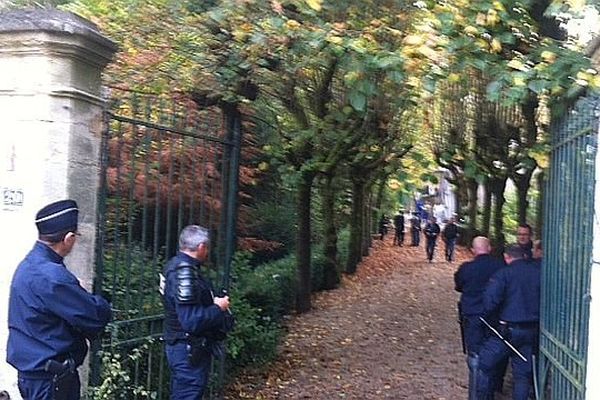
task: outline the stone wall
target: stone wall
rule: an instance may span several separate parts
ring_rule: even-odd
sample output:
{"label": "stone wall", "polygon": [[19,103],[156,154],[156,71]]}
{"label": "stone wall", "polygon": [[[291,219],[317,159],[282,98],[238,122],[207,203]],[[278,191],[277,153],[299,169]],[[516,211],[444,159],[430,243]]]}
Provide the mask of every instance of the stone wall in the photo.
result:
{"label": "stone wall", "polygon": [[0,241],[3,245],[0,254],[0,330],[0,390],[8,390],[14,400],[19,398],[16,386],[16,371],[5,362],[7,330],[7,303],[11,277],[16,266],[36,240],[34,217],[38,209],[50,202],[66,198],[76,199],[80,208],[80,230],[82,235],[72,254],[67,257],[66,263],[88,289],[93,285],[97,197],[99,177],[103,100],[101,96],[101,72],[110,60],[116,49],[115,45],[99,33],[93,24],[75,15],[52,10],[35,11],[16,11],[0,14],[0,122],[0,219]]}

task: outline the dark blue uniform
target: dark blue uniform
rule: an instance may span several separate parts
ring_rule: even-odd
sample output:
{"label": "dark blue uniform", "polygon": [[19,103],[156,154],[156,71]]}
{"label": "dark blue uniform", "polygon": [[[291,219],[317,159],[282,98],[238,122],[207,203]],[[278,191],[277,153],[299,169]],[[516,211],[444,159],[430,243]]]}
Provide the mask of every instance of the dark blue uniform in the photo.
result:
{"label": "dark blue uniform", "polygon": [[[18,370],[18,380],[20,393],[25,399],[46,400],[52,399],[53,389],[53,374],[43,370],[49,359],[60,362],[71,359],[75,367],[82,364],[87,352],[86,340],[94,337],[102,331],[111,318],[111,307],[102,297],[90,294],[80,286],[79,281],[63,264],[63,258],[45,244],[38,242],[17,268],[12,281],[9,302],[8,322],[9,332],[7,347],[7,362]],[[65,379],[69,379],[67,398],[75,400],[80,398],[80,389],[77,371],[73,370]]]}
{"label": "dark blue uniform", "polygon": [[452,262],[453,260],[455,245],[458,235],[458,228],[453,222],[449,222],[444,228],[442,234],[445,244],[445,255],[446,261]]}
{"label": "dark blue uniform", "polygon": [[494,370],[499,362],[510,355],[513,374],[513,400],[527,400],[529,395],[532,376],[532,353],[537,342],[540,302],[541,271],[538,264],[525,260],[516,260],[507,267],[502,269],[492,277],[484,295],[484,315],[488,316],[498,314],[501,322],[499,329],[506,339],[528,360],[524,361],[513,352],[496,336],[490,336],[482,346],[479,355],[480,378],[479,383],[479,398],[484,400],[493,399],[492,390]]}
{"label": "dark blue uniform", "polygon": [[[209,281],[200,276],[200,261],[180,252],[168,262],[164,270],[165,283],[163,300],[165,309],[165,328],[164,337],[166,344],[166,353],[171,372],[171,400],[200,400],[207,384],[213,350],[218,341],[224,338],[220,337],[226,314],[214,303],[212,287]],[[192,272],[192,278],[185,283],[181,279],[182,268],[186,268]],[[187,298],[182,300],[181,292],[190,289],[193,293]]]}
{"label": "dark blue uniform", "polygon": [[430,263],[432,261],[436,243],[438,237],[440,233],[440,228],[438,224],[430,221],[426,226],[424,230],[424,233],[426,237],[426,246],[427,258]]}
{"label": "dark blue uniform", "polygon": [[411,224],[412,246],[419,246],[420,238],[421,224],[421,220],[415,213],[411,219]]}
{"label": "dark blue uniform", "polygon": [[455,285],[455,289],[461,293],[461,317],[463,326],[465,345],[468,353],[478,353],[480,347],[487,335],[487,329],[479,319],[483,314],[484,308],[483,297],[486,286],[491,278],[496,272],[505,267],[504,261],[488,254],[477,255],[472,261],[463,263],[454,275]]}

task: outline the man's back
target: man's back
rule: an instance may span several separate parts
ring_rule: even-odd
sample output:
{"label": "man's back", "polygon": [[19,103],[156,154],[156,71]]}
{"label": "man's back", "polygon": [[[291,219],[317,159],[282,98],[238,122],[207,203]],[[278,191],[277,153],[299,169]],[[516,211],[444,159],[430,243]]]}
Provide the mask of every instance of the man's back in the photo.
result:
{"label": "man's back", "polygon": [[73,358],[77,366],[82,363],[87,351],[86,338],[90,338],[102,331],[111,318],[111,312],[109,304],[99,296],[90,295],[79,284],[75,276],[70,273],[62,263],[62,258],[44,244],[37,242],[32,250],[20,264],[15,272],[11,286],[8,317],[9,335],[7,347],[7,361],[21,372],[43,371],[45,363],[50,359],[59,359],[67,355]]}
{"label": "man's back", "polygon": [[541,289],[541,271],[540,266],[528,260],[518,260],[513,262],[508,266],[500,271],[491,278],[489,286],[486,290],[485,297],[485,310],[499,310],[500,319],[509,322],[539,322],[540,295]]}
{"label": "man's back", "polygon": [[493,275],[498,271],[506,266],[503,261],[488,254],[477,255],[472,261],[466,262],[462,264],[454,275],[455,283],[455,290],[462,293],[461,300],[462,312],[466,315],[476,315],[482,313],[483,309],[483,296],[486,286]]}

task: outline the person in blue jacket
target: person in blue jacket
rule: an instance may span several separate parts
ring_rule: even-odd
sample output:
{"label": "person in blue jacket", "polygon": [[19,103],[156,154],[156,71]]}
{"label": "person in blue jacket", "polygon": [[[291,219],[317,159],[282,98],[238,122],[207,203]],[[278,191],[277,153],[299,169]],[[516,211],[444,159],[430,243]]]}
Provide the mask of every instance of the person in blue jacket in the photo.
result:
{"label": "person in blue jacket", "polygon": [[[491,247],[489,239],[483,236],[477,236],[472,241],[471,250],[474,256],[472,260],[462,264],[454,274],[455,290],[461,293],[460,301],[458,306],[463,344],[467,357],[467,364],[469,368],[469,399],[476,399],[476,376],[480,347],[489,335],[486,326],[478,319],[483,313],[483,298],[485,289],[490,279],[496,272],[505,267],[504,261],[491,255]],[[501,380],[504,369],[499,367],[497,380]]]}
{"label": "person in blue jacket", "polygon": [[541,269],[539,265],[527,259],[528,255],[523,254],[523,248],[518,244],[507,248],[504,253],[505,260],[508,266],[502,269],[492,276],[484,294],[483,316],[491,319],[494,314],[499,316],[498,331],[520,354],[512,350],[496,335],[491,335],[482,346],[479,353],[478,400],[493,400],[493,378],[499,362],[510,356],[513,376],[513,400],[528,400],[530,391],[532,379],[532,355],[536,347],[539,325],[541,278]]}
{"label": "person in blue jacket", "polygon": [[77,203],[72,200],[63,200],[47,205],[37,213],[35,222],[38,230],[38,241],[15,270],[10,288],[8,318],[7,362],[18,370],[18,386],[21,396],[27,400],[80,400],[80,383],[77,369],[83,362],[88,350],[87,341],[101,333],[112,317],[110,304],[102,297],[88,293],[81,285],[79,281],[65,266],[64,257],[71,252],[77,240],[78,210]]}
{"label": "person in blue jacket", "polygon": [[208,258],[209,234],[207,229],[196,225],[191,225],[183,228],[179,238],[179,251],[166,265],[163,270],[161,290],[165,312],[165,323],[164,336],[167,360],[171,371],[171,400],[201,400],[208,380],[212,356],[221,351],[220,343],[230,328],[227,323],[229,315],[229,296],[215,297],[211,282],[201,275],[200,268]]}

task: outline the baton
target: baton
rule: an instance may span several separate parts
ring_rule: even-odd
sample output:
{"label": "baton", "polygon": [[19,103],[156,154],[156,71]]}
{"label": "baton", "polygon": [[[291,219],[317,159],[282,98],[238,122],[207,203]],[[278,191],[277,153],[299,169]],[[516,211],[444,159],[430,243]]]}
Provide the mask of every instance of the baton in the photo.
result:
{"label": "baton", "polygon": [[493,327],[482,317],[480,316],[479,318],[491,331],[509,347],[517,356],[525,362],[527,362],[527,359],[507,340]]}

